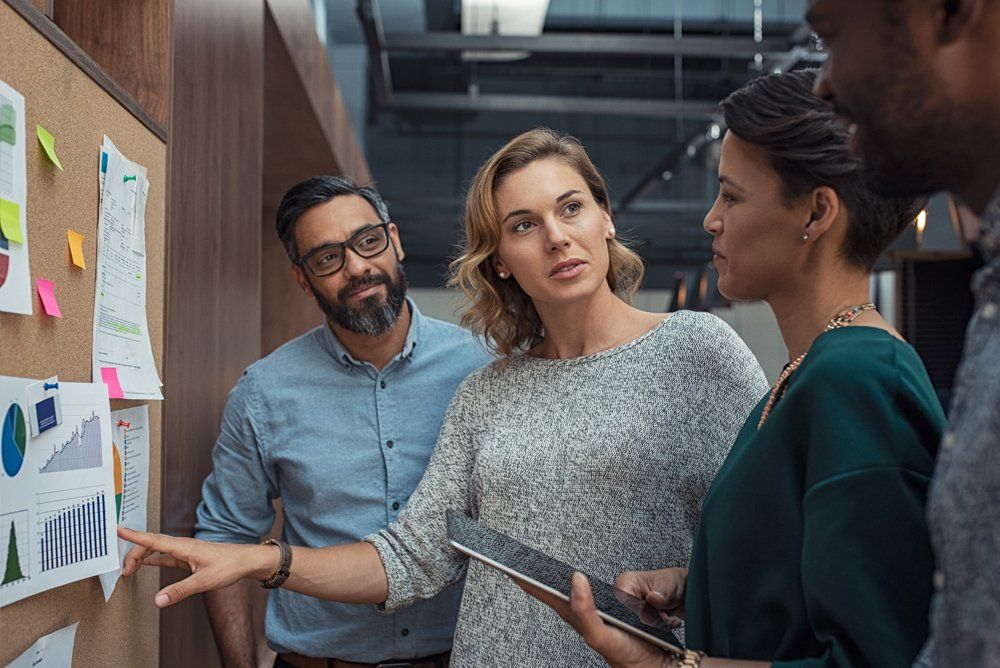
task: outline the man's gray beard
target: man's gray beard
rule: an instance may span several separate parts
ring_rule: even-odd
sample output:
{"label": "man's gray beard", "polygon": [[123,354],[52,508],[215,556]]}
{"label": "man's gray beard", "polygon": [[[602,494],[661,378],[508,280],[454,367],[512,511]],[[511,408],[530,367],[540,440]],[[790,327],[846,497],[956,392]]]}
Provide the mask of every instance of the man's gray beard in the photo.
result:
{"label": "man's gray beard", "polygon": [[[395,278],[384,275],[374,280],[352,282],[340,291],[339,301],[335,302],[328,299],[311,286],[314,297],[317,303],[329,320],[348,330],[362,335],[377,336],[391,329],[397,321],[406,297],[406,277],[401,263],[396,264]],[[386,284],[386,295],[384,300],[378,295],[367,298],[354,308],[347,306],[343,298],[347,294],[365,285],[375,285],[380,283]]]}
{"label": "man's gray beard", "polygon": [[[327,315],[339,325],[355,333],[374,336],[382,334],[392,328],[398,318],[404,299],[394,300],[388,295],[383,302],[379,296],[371,297],[362,302],[362,309],[352,309],[346,306],[334,312],[328,312]],[[369,309],[364,307],[369,300],[375,300],[382,301],[381,305]]]}

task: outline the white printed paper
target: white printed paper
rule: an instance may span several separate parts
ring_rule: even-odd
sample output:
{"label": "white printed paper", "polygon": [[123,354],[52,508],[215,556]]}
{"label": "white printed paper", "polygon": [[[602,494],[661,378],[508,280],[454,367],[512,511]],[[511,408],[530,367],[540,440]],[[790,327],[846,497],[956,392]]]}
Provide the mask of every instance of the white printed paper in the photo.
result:
{"label": "white printed paper", "polygon": [[28,427],[26,389],[35,380],[0,376],[0,559],[0,607],[52,588],[112,570],[118,565],[111,423],[107,387],[102,384],[60,382],[63,423],[33,438]]}
{"label": "white printed paper", "polygon": [[69,626],[42,637],[20,656],[7,666],[7,668],[70,668],[72,664],[73,653],[76,633],[79,621]]}
{"label": "white printed paper", "polygon": [[[114,367],[126,399],[162,399],[160,379],[157,372],[150,342],[146,312],[147,283],[144,235],[146,194],[148,190],[145,167],[126,159],[106,136],[99,168],[102,188],[97,246],[97,271],[93,331],[93,378],[95,382],[102,382],[101,367]],[[140,244],[137,236],[144,237]]]}
{"label": "white printed paper", "polygon": [[[148,481],[149,459],[149,430],[148,407],[144,405],[137,407],[111,412],[113,443],[113,454],[115,462],[115,488],[118,525],[144,532],[147,528]],[[133,544],[118,538],[119,566],[115,571],[99,575],[105,599],[109,600],[120,577],[125,556]]]}
{"label": "white printed paper", "polygon": [[0,198],[18,205],[20,233],[23,240],[19,242],[6,238],[0,227],[0,311],[31,315],[33,311],[33,296],[30,275],[26,210],[26,168],[25,101],[23,96],[4,82],[0,81]]}

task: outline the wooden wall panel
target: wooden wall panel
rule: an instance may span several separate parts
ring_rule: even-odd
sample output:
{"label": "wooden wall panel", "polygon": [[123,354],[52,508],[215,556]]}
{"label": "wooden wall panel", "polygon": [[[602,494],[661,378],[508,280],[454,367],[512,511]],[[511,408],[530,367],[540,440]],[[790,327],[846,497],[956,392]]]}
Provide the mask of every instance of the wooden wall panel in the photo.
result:
{"label": "wooden wall panel", "polygon": [[[172,54],[167,245],[168,260],[164,422],[163,527],[168,533],[190,535],[201,484],[211,467],[211,452],[228,392],[247,365],[258,359],[260,348],[260,233],[263,101],[263,0],[173,0]],[[200,596],[161,613],[161,666],[209,666],[217,663],[215,647]],[[164,583],[179,574],[164,572]]]}
{"label": "wooden wall panel", "polygon": [[303,0],[267,0],[265,27],[264,167],[262,243],[262,354],[267,354],[288,340],[321,323],[323,318],[313,299],[302,293],[291,277],[289,262],[275,231],[275,214],[283,194],[295,183],[316,174],[348,174],[363,184],[372,180],[367,162],[357,142],[324,48],[316,35],[314,19],[308,3]]}
{"label": "wooden wall panel", "polygon": [[168,0],[129,0],[125,2],[107,2],[103,0],[45,0],[53,9],[52,17],[55,23],[125,89],[161,124],[166,124],[168,100],[169,52],[169,13]]}

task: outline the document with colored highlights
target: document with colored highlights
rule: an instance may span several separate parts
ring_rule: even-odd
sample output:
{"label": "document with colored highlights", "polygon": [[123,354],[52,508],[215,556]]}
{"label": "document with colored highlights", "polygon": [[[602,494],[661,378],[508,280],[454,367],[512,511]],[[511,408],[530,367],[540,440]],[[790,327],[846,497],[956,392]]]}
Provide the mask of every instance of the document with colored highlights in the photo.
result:
{"label": "document with colored highlights", "polygon": [[144,237],[144,212],[148,187],[145,167],[129,160],[119,152],[109,138],[105,137],[98,174],[102,185],[97,243],[97,262],[93,333],[93,382],[104,382],[107,372],[101,372],[105,368],[114,368],[125,399],[162,399],[160,381],[150,343],[146,310],[147,288],[146,261],[143,244],[136,243],[137,236]]}
{"label": "document with colored highlights", "polygon": [[0,80],[0,311],[29,315],[33,313],[34,298],[30,277],[26,207],[26,170],[25,105],[24,96]]}

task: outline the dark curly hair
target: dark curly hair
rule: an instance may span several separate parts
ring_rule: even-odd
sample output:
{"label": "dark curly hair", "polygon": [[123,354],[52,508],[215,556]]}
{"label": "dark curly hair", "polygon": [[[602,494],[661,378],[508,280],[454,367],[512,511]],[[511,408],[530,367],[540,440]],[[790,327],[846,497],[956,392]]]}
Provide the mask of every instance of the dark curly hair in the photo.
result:
{"label": "dark curly hair", "polygon": [[849,149],[850,133],[828,104],[817,99],[812,92],[819,69],[806,69],[759,77],[730,95],[719,104],[728,130],[743,140],[764,150],[783,184],[786,202],[804,196],[820,185],[835,189],[848,211],[849,227],[841,253],[849,263],[871,270],[880,255],[912,221],[926,200],[903,199],[882,197],[872,189],[861,159],[852,155]]}

